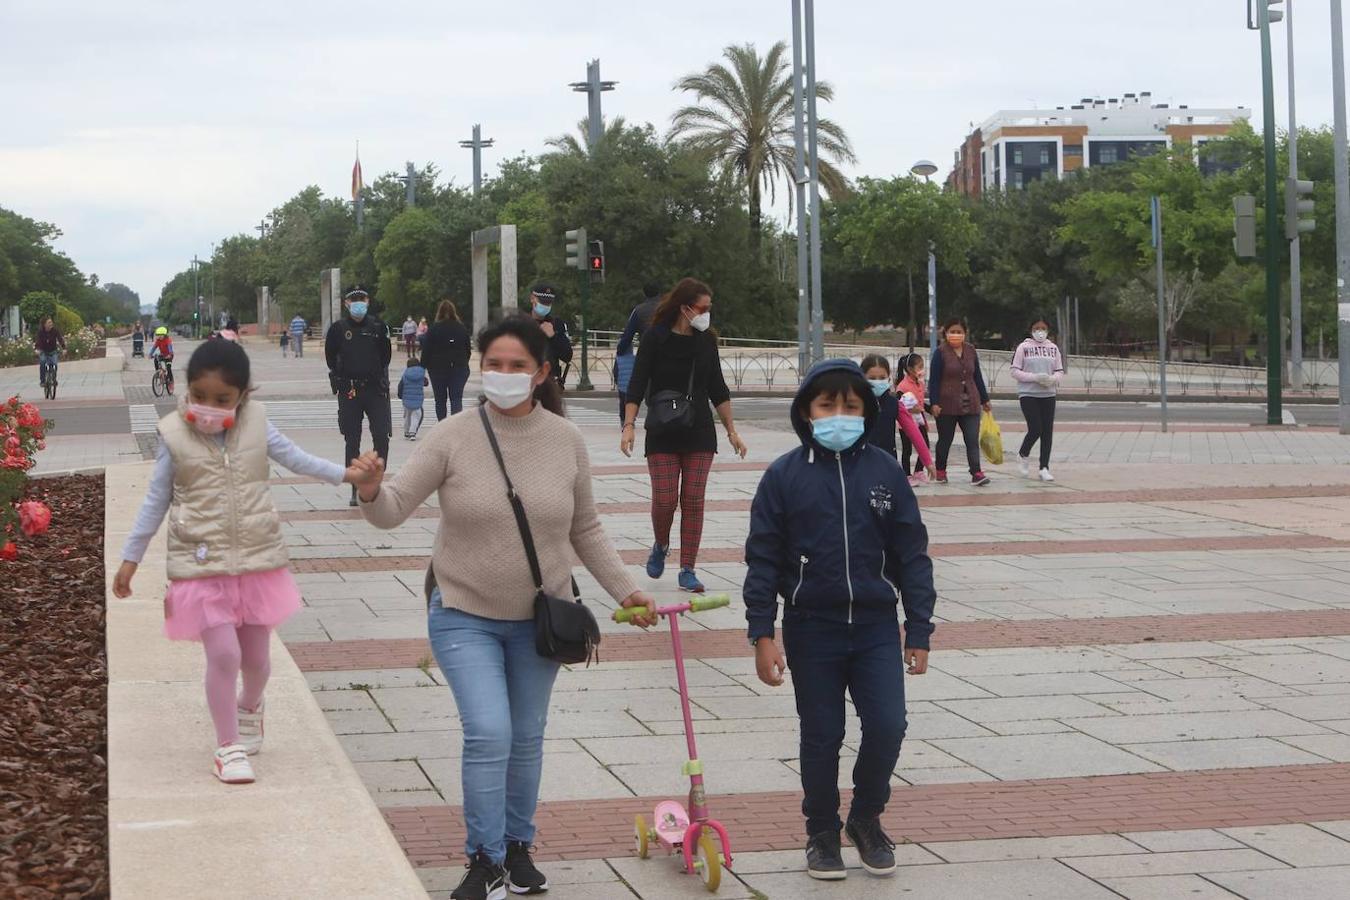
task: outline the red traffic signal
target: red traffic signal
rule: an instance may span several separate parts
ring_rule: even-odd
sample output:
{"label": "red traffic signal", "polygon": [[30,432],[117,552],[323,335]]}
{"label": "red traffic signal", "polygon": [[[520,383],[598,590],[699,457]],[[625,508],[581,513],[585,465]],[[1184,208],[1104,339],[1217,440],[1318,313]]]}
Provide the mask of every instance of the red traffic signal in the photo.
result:
{"label": "red traffic signal", "polygon": [[604,245],[602,241],[589,241],[588,246],[587,268],[593,277],[603,281],[605,270]]}

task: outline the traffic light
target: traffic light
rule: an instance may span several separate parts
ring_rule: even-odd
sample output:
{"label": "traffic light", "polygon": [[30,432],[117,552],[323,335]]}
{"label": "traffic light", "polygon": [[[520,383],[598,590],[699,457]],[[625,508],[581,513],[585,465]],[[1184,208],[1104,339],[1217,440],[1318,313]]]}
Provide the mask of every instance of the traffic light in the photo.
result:
{"label": "traffic light", "polygon": [[587,265],[592,279],[603,283],[605,272],[604,241],[590,241],[588,245],[588,252]]}
{"label": "traffic light", "polygon": [[572,230],[565,231],[567,257],[566,266],[585,271],[588,267],[588,262],[586,258],[587,239],[584,227]]}
{"label": "traffic light", "polygon": [[1255,258],[1257,254],[1256,241],[1255,198],[1249,194],[1236,195],[1233,201],[1235,210],[1233,246],[1236,256],[1243,259]]}
{"label": "traffic light", "polygon": [[1315,203],[1311,196],[1316,184],[1312,181],[1298,179],[1294,177],[1287,177],[1285,188],[1285,235],[1287,240],[1295,240],[1300,233],[1315,231],[1315,221],[1313,217]]}

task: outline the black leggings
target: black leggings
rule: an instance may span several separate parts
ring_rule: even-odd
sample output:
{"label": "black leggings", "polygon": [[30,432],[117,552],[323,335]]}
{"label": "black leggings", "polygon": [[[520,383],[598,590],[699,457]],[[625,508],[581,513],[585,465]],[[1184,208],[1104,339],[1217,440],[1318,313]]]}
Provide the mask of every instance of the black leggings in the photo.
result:
{"label": "black leggings", "polygon": [[[902,430],[901,434],[902,448],[902,465],[906,475],[914,474],[922,470],[922,465],[919,458],[915,458],[911,467],[911,456],[917,456],[914,451],[914,444]],[[920,433],[925,446],[931,449],[931,445],[926,426],[921,426]]]}
{"label": "black leggings", "polygon": [[935,462],[935,468],[939,471],[946,471],[948,458],[958,424],[962,433],[970,472],[973,476],[981,471],[979,442],[978,444],[980,416],[977,412],[959,416],[944,414],[938,416],[938,441]]}
{"label": "black leggings", "polygon": [[1019,450],[1020,457],[1027,458],[1036,442],[1040,440],[1039,468],[1048,469],[1051,456],[1056,401],[1055,397],[1034,397],[1024,396],[1019,399],[1027,426],[1027,432]]}

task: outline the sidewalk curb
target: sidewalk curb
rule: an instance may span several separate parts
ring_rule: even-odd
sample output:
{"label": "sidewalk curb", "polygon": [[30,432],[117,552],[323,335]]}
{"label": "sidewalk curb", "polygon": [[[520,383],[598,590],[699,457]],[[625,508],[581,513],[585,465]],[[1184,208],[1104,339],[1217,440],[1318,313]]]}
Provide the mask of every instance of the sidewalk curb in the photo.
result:
{"label": "sidewalk curb", "polygon": [[[426,898],[426,892],[324,716],[305,678],[280,640],[274,637],[268,691],[268,745],[255,760],[258,782],[245,786],[224,786],[210,775],[211,727],[201,688],[202,660],[199,646],[163,639],[161,590],[165,580],[165,542],[158,536],[139,569],[133,599],[107,601],[109,853],[111,896],[153,900],[233,896],[267,898],[315,897]],[[120,545],[132,523],[152,469],[148,462],[109,466],[105,471],[105,569],[109,584],[119,563]]]}

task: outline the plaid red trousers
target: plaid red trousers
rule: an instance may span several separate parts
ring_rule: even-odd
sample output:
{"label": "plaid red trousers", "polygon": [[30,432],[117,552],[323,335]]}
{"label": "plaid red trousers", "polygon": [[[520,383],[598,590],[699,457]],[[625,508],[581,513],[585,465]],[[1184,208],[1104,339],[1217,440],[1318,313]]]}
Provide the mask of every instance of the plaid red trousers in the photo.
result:
{"label": "plaid red trousers", "polygon": [[647,455],[647,461],[652,487],[652,519],[655,541],[663,547],[670,547],[670,537],[676,509],[681,511],[680,550],[680,563],[682,568],[695,568],[703,528],[706,488],[714,457],[713,452],[694,452],[681,454],[659,453]]}

